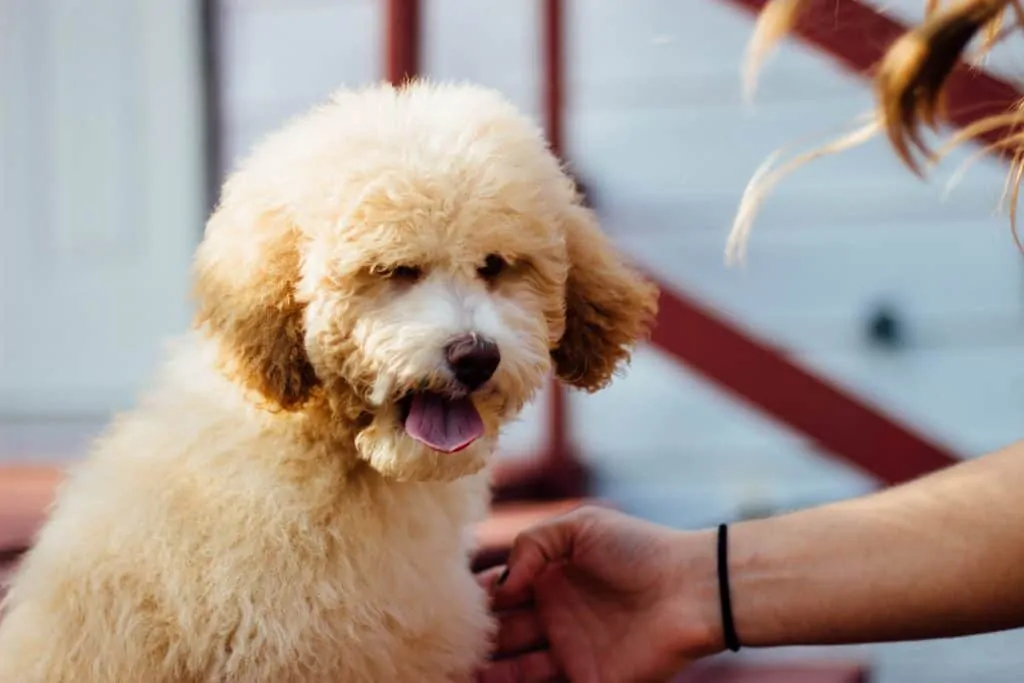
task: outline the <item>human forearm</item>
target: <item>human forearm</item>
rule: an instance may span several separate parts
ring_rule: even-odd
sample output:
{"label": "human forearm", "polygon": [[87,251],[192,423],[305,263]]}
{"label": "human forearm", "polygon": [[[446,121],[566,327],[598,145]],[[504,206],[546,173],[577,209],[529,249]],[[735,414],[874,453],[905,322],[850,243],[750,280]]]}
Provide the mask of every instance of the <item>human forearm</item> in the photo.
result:
{"label": "human forearm", "polygon": [[997,453],[875,495],[769,519],[740,523],[730,528],[730,576],[737,633],[748,646],[844,643],[952,636],[1024,625],[1024,442]]}
{"label": "human forearm", "polygon": [[[748,646],[855,643],[962,635],[1024,625],[1024,442],[1004,451],[874,495],[768,519],[734,524],[729,535],[729,570],[735,626],[742,643]],[[483,681],[549,680],[560,665],[569,679],[586,678],[596,671],[610,672],[608,680],[650,680],[724,648],[714,530],[681,533],[606,510],[584,509],[539,524],[516,538],[504,576],[488,578],[493,606],[503,611],[497,657]],[[533,678],[526,675],[528,665],[541,667]]]}

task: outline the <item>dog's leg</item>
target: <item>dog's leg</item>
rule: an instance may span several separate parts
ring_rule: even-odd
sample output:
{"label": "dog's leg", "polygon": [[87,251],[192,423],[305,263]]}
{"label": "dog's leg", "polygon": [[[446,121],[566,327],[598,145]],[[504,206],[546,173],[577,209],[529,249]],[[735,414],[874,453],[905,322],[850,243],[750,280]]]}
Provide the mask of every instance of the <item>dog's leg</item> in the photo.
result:
{"label": "dog's leg", "polygon": [[141,681],[149,683],[198,683],[198,679],[190,676],[169,655],[168,640],[150,630],[146,619],[124,611],[119,614],[114,601],[97,599],[104,591],[95,592],[86,599],[80,590],[55,588],[45,593],[12,604],[0,623],[0,681],[24,683],[115,683]]}

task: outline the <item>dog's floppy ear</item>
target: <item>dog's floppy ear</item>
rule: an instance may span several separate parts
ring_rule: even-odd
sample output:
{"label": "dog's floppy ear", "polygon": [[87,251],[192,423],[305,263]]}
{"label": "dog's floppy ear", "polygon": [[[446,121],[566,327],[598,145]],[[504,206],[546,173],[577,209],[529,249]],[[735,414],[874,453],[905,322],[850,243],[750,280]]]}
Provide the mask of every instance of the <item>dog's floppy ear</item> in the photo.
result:
{"label": "dog's floppy ear", "polygon": [[206,235],[196,255],[194,293],[198,305],[197,324],[209,331],[220,343],[231,372],[249,388],[258,391],[273,409],[291,410],[299,407],[308,399],[318,380],[305,351],[303,325],[303,304],[296,300],[296,287],[299,276],[299,232],[282,210],[251,207],[226,186],[223,201],[208,223]]}
{"label": "dog's floppy ear", "polygon": [[600,389],[610,381],[615,370],[628,359],[635,343],[646,336],[656,316],[658,292],[656,286],[626,264],[609,240],[601,231],[592,211],[579,205],[573,205],[565,218],[565,235],[569,267],[566,286],[566,325],[564,334],[552,354],[557,375],[565,382],[588,391]]}

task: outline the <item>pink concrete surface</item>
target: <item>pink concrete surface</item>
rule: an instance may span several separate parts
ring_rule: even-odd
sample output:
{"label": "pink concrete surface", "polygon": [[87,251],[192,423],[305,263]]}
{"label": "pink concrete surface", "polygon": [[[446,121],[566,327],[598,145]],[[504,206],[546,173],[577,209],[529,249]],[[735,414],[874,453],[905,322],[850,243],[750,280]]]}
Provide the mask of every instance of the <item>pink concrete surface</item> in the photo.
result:
{"label": "pink concrete surface", "polygon": [[[9,465],[0,467],[0,552],[29,545],[33,535],[44,519],[48,507],[62,476],[62,469],[52,466]],[[495,506],[493,514],[476,529],[476,537],[480,547],[487,549],[507,547],[521,530],[548,517],[566,512],[582,504],[582,500],[571,499],[540,503],[504,503]]]}
{"label": "pink concrete surface", "polygon": [[706,666],[696,667],[684,672],[669,683],[869,683],[869,669],[863,664],[852,662],[805,662],[783,663],[731,663],[724,662]]}
{"label": "pink concrete surface", "polygon": [[568,499],[560,501],[520,503],[505,503],[494,506],[491,515],[476,528],[476,538],[478,545],[482,550],[508,548],[519,532],[550,517],[566,513],[584,504],[597,504],[594,500]]}
{"label": "pink concrete surface", "polygon": [[33,535],[44,519],[48,507],[63,474],[61,468],[53,466],[7,465],[0,467],[0,552],[14,548],[27,546],[31,541]]}

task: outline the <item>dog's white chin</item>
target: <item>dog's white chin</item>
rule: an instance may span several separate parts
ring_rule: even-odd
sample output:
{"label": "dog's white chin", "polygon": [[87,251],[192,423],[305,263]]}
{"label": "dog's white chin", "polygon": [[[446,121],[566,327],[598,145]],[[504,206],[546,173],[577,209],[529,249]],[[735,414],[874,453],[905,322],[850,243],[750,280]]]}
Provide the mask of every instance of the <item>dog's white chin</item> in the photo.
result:
{"label": "dog's white chin", "polygon": [[449,453],[435,450],[409,436],[400,422],[395,418],[376,420],[356,437],[356,446],[360,456],[383,476],[396,481],[451,481],[477,473],[485,467],[496,446],[497,438],[485,435],[477,439],[461,450]]}

